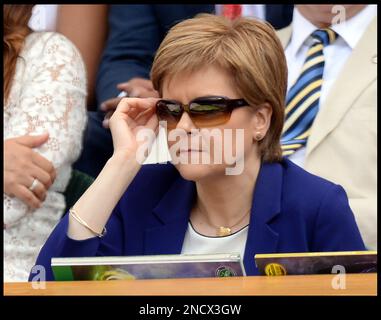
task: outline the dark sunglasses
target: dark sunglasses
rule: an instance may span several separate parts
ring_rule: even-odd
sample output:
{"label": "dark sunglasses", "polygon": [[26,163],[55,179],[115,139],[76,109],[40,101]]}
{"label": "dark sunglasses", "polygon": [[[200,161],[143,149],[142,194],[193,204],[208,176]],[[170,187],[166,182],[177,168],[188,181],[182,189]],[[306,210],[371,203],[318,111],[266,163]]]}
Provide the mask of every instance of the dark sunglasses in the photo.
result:
{"label": "dark sunglasses", "polygon": [[159,120],[167,122],[167,127],[171,129],[175,128],[177,124],[180,120],[184,111],[187,112],[195,126],[200,127],[210,127],[220,125],[229,121],[231,114],[234,109],[250,105],[243,99],[230,99],[226,97],[218,96],[209,96],[207,97],[203,97],[197,98],[185,105],[175,100],[159,100],[156,105],[156,112]]}

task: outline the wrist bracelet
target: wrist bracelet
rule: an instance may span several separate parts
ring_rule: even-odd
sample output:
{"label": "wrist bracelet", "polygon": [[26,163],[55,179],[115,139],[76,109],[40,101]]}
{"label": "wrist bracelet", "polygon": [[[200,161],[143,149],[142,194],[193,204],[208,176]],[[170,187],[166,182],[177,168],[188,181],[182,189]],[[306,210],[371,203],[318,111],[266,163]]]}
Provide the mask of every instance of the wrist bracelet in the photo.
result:
{"label": "wrist bracelet", "polygon": [[104,226],[102,233],[99,233],[95,231],[80,217],[79,217],[73,209],[74,208],[70,208],[69,210],[69,214],[79,223],[83,226],[85,227],[94,234],[98,237],[101,238],[105,236],[107,232],[107,230]]}

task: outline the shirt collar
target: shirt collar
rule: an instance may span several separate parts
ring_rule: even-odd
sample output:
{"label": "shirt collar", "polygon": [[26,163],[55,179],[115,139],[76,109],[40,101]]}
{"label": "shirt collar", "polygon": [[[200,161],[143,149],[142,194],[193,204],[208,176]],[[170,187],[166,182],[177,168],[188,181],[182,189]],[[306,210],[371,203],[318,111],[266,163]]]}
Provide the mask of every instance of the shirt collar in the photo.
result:
{"label": "shirt collar", "polygon": [[295,6],[293,14],[292,29],[292,35],[290,44],[289,44],[292,56],[296,56],[296,55],[303,44],[308,38],[312,33],[313,31],[317,29],[313,24],[302,15]]}
{"label": "shirt collar", "polygon": [[[330,27],[343,39],[352,50],[356,46],[369,24],[377,13],[377,5],[368,5],[356,15],[344,23],[336,24]],[[295,6],[293,16],[292,36],[290,44],[291,55],[295,56],[308,38],[318,28],[314,25],[301,14]]]}

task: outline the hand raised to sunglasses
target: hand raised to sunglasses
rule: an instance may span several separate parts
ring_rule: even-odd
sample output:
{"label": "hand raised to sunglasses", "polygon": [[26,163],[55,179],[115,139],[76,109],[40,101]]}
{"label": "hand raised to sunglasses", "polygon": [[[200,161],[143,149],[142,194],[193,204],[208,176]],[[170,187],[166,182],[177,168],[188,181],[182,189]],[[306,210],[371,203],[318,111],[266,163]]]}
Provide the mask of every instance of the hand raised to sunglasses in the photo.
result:
{"label": "hand raised to sunglasses", "polygon": [[155,114],[157,98],[123,98],[117,107],[114,113],[110,119],[110,128],[112,136],[114,148],[114,154],[120,154],[124,157],[136,156],[137,148],[145,142],[143,141],[138,141],[137,136],[140,130],[145,129],[149,129],[157,134],[159,127],[158,119],[156,113]]}
{"label": "hand raised to sunglasses", "polygon": [[[91,221],[92,230],[96,230],[96,234],[105,232],[104,228],[108,220],[113,209],[140,169],[142,164],[136,157],[138,149],[145,142],[137,140],[137,137],[142,130],[149,129],[153,136],[158,133],[159,125],[156,113],[156,106],[157,98],[123,98],[110,119],[110,128],[112,136],[114,148],[114,153],[111,158],[107,161],[104,167],[94,182],[73,206],[73,209],[82,220],[87,221]],[[73,239],[80,240],[87,239],[95,236],[95,233],[81,223],[70,214],[69,221],[68,236]]]}

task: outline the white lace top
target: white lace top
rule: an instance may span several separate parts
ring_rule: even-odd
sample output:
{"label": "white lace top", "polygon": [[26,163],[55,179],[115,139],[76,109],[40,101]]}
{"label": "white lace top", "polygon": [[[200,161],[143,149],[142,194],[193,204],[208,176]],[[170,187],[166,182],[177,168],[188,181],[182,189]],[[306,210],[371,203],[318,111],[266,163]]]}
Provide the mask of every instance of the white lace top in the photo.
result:
{"label": "white lace top", "polygon": [[65,200],[62,194],[66,187],[71,175],[71,165],[78,157],[81,150],[82,138],[86,123],[86,75],[84,63],[79,52],[71,42],[61,34],[50,32],[33,32],[26,38],[24,47],[17,62],[14,80],[8,101],[4,108],[4,140],[29,134],[39,134],[45,131],[49,132],[49,140],[35,150],[53,163],[57,174],[55,182],[48,190],[46,199],[41,208],[34,210],[30,209],[21,200],[4,195],[4,223],[7,227],[4,231],[4,281],[27,281],[30,270],[34,264],[40,249],[64,212]]}

